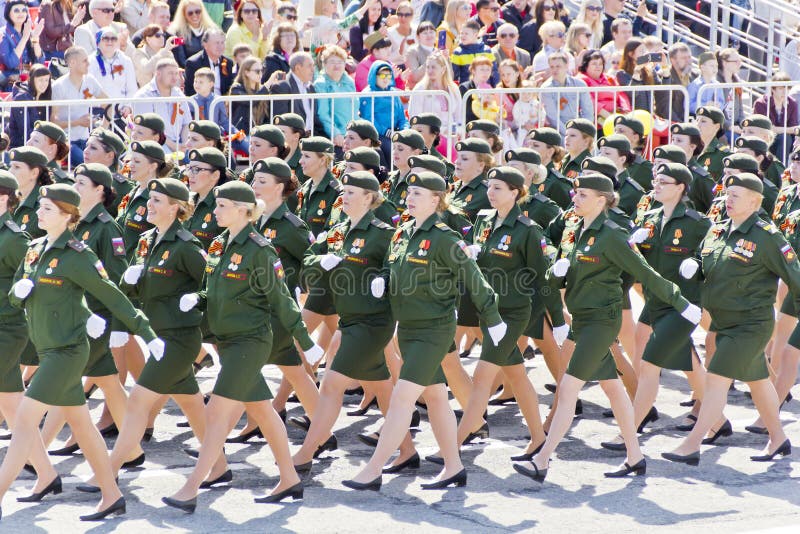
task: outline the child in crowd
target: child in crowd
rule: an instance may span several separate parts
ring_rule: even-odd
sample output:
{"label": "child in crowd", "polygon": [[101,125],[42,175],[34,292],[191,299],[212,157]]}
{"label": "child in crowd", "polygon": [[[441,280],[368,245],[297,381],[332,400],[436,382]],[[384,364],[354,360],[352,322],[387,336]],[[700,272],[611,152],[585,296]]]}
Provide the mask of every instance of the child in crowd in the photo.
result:
{"label": "child in crowd", "polygon": [[[513,119],[515,126],[515,132],[509,131],[503,135],[504,146],[509,149],[522,147],[525,139],[530,130],[535,129],[538,125],[538,117],[539,103],[534,93],[528,92],[521,92],[518,99],[513,106]],[[522,88],[531,88],[535,87],[534,81],[526,80],[522,82]]]}
{"label": "child in crowd", "polygon": [[406,117],[403,105],[400,97],[387,95],[379,97],[370,95],[376,92],[387,92],[395,90],[394,72],[391,64],[385,61],[376,61],[371,66],[368,77],[368,86],[361,91],[365,96],[360,98],[359,109],[361,118],[372,122],[380,136],[381,148],[387,161],[391,161],[391,137],[393,132],[409,128],[409,123]]}
{"label": "child in crowd", "polygon": [[489,80],[489,84],[493,87],[498,83],[499,79],[498,66],[494,55],[489,47],[479,38],[480,26],[476,20],[469,20],[462,28],[460,34],[460,44],[453,51],[450,57],[453,69],[454,77],[454,81],[459,85],[470,80],[470,67],[477,57],[486,57],[492,61],[492,74]]}
{"label": "child in crowd", "polygon": [[[234,136],[238,130],[230,124],[225,103],[211,107],[214,99],[215,74],[209,67],[203,67],[196,71],[193,85],[195,93],[192,97],[198,105],[198,112],[194,119],[201,120],[210,120],[219,125],[223,132],[223,136],[228,132],[231,136],[231,145],[235,150],[248,151],[248,147],[246,139],[240,139],[234,140]],[[194,108],[192,110],[194,114]]]}

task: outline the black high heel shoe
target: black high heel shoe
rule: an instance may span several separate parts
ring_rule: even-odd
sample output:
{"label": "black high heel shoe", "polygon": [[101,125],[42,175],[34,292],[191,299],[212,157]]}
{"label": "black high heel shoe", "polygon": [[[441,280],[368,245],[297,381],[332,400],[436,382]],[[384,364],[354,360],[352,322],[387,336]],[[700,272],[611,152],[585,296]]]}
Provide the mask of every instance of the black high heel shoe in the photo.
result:
{"label": "black high heel shoe", "polygon": [[624,442],[601,442],[600,444],[602,448],[613,451],[626,451],[626,446]]}
{"label": "black high heel shoe", "polygon": [[366,490],[377,491],[381,488],[382,484],[382,476],[378,476],[377,478],[369,482],[365,483],[358,482],[354,480],[345,480],[341,483],[346,487],[356,490]]}
{"label": "black high heel shoe", "polygon": [[383,473],[388,474],[393,474],[398,473],[406,469],[416,469],[420,467],[420,458],[417,452],[411,457],[399,464],[387,466],[382,469]]}
{"label": "black high heel shoe", "polygon": [[659,418],[659,414],[656,408],[653,406],[648,412],[637,429],[637,432],[641,434],[644,430],[647,424],[657,421]]}
{"label": "black high heel shoe", "polygon": [[197,497],[187,500],[183,501],[179,500],[169,497],[162,497],[162,502],[167,505],[176,508],[185,512],[186,513],[194,513],[196,508],[197,501]]}
{"label": "black high heel shoe", "polygon": [[[365,434],[361,433],[357,435],[357,439],[363,443],[367,445],[372,447],[376,447],[379,439],[375,437],[370,434]],[[377,432],[375,434],[379,435]]]}
{"label": "black high heel shoe", "polygon": [[306,415],[299,417],[293,417],[288,419],[287,422],[288,423],[307,432],[308,432],[311,424],[311,419]]}
{"label": "black high heel shoe", "polygon": [[79,445],[75,442],[74,444],[50,451],[48,451],[48,455],[55,456],[71,456],[80,449]]}
{"label": "black high heel shoe", "polygon": [[309,473],[311,471],[313,462],[311,461],[301,464],[296,464],[294,465],[295,471],[299,474]]}
{"label": "black high heel shoe", "polygon": [[489,436],[489,427],[488,422],[484,422],[484,424],[477,430],[468,434],[468,435],[462,444],[468,444],[478,438],[483,439],[487,439]]}
{"label": "black high heel shoe", "polygon": [[777,455],[788,456],[791,454],[791,444],[788,438],[773,452],[765,455],[750,456],[751,461],[762,462],[773,461]]}
{"label": "black high heel shoe", "polygon": [[150,442],[152,439],[154,432],[154,428],[152,427],[148,427],[150,428],[146,428],[144,434],[143,432],[142,441],[146,442]]}
{"label": "black high heel shoe", "polygon": [[303,499],[304,489],[302,482],[299,482],[291,487],[278,493],[253,499],[257,503],[277,503],[290,496],[294,500]]}
{"label": "black high heel shoe", "polygon": [[247,443],[251,438],[256,437],[264,437],[259,427],[255,427],[255,428],[245,433],[225,440],[226,443]]}
{"label": "black high heel shoe", "polygon": [[604,476],[608,478],[621,478],[627,476],[628,474],[633,473],[637,476],[644,475],[646,472],[646,462],[645,457],[641,460],[632,466],[626,462],[624,463],[622,468],[616,471],[610,472],[605,472]]}
{"label": "black high heel shoe", "polygon": [[232,472],[229,468],[221,475],[215,479],[202,482],[199,487],[201,489],[208,489],[213,487],[218,484],[229,483],[233,480]]}
{"label": "black high heel shoe", "polygon": [[115,423],[111,423],[110,425],[102,429],[99,429],[99,433],[100,433],[102,437],[106,438],[118,436],[119,432],[117,427]]}
{"label": "black high heel shoe", "polygon": [[104,519],[110,515],[122,515],[126,513],[126,502],[124,497],[120,497],[117,501],[104,510],[91,514],[79,517],[81,521],[98,521]]}
{"label": "black high heel shoe", "polygon": [[503,398],[493,398],[488,401],[488,405],[493,406],[503,406],[507,404],[512,404],[516,403],[516,398],[513,396],[509,397]]}
{"label": "black high heel shoe", "polygon": [[533,466],[533,470],[526,467],[521,464],[514,464],[513,466],[514,470],[521,474],[530,478],[540,483],[543,483],[547,475],[548,469],[544,469],[540,470],[536,464],[531,461],[531,465]]}
{"label": "black high heel shoe", "polygon": [[684,463],[691,466],[695,466],[699,465],[700,454],[699,451],[685,455],[681,455],[669,452],[661,453],[662,458],[673,462],[680,463]]}
{"label": "black high heel shoe", "polygon": [[697,415],[689,414],[684,418],[689,420],[693,422],[686,424],[679,424],[674,427],[677,431],[689,432],[693,430],[697,420]]}
{"label": "black high heel shoe", "polygon": [[702,444],[714,444],[718,438],[723,437],[732,436],[733,433],[732,426],[729,420],[726,420],[724,424],[710,437],[702,439]]}
{"label": "black high heel shoe", "polygon": [[766,427],[761,427],[754,425],[749,425],[745,427],[745,430],[751,433],[762,435],[767,435],[768,433]]}
{"label": "black high heel shoe", "polygon": [[540,452],[543,447],[544,443],[543,441],[539,446],[529,453],[525,453],[521,455],[514,456],[510,457],[511,461],[531,461],[534,456]]}
{"label": "black high heel shoe", "polygon": [[369,410],[373,407],[377,407],[377,399],[373,398],[365,407],[349,411],[345,413],[349,416],[362,416],[366,415]]}
{"label": "black high heel shoe", "polygon": [[338,441],[335,435],[331,434],[329,438],[317,448],[313,455],[314,460],[320,456],[320,455],[326,451],[334,451],[338,449]]}
{"label": "black high heel shoe", "polygon": [[458,487],[464,487],[467,483],[467,473],[465,468],[464,468],[455,475],[446,479],[430,483],[424,483],[419,486],[424,490],[443,489],[451,485]]}
{"label": "black high heel shoe", "polygon": [[49,484],[41,491],[30,495],[26,497],[21,497],[17,498],[17,502],[39,502],[47,495],[51,493],[55,495],[62,493],[62,482],[61,478],[58,474],[50,484]]}
{"label": "black high heel shoe", "polygon": [[145,460],[145,452],[140,455],[132,460],[123,463],[121,468],[125,469],[129,469],[133,468],[138,467],[144,464]]}

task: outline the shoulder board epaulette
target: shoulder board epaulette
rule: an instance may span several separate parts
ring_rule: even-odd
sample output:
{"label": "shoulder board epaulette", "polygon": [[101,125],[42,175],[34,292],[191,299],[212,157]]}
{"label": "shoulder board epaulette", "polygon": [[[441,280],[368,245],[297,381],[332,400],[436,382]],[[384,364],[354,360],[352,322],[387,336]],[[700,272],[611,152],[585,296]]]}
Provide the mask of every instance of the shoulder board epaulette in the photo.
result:
{"label": "shoulder board epaulette", "polygon": [[81,241],[80,241],[76,239],[71,239],[67,242],[67,246],[78,252],[83,252],[87,247],[87,245]]}
{"label": "shoulder board epaulette", "polygon": [[337,180],[333,178],[330,182],[330,186],[338,192],[341,192],[342,188],[342,187],[341,183]]}
{"label": "shoulder board epaulette", "polygon": [[771,180],[765,179],[761,181],[763,182],[765,188],[769,188],[775,190],[779,189],[778,188]]}
{"label": "shoulder board epaulette", "polygon": [[702,166],[698,164],[695,164],[690,167],[691,172],[703,177],[709,176],[710,174],[708,170]]}
{"label": "shoulder board epaulette", "polygon": [[623,228],[613,221],[609,219],[606,219],[603,224],[606,226],[615,230],[620,230]]}
{"label": "shoulder board epaulette", "polygon": [[693,209],[687,208],[685,214],[690,218],[694,220],[701,220],[703,216],[702,214]]}
{"label": "shoulder board epaulette", "polygon": [[108,223],[113,221],[114,219],[107,212],[103,211],[98,214],[97,218],[103,223]]}
{"label": "shoulder board epaulette", "polygon": [[249,232],[249,238],[253,241],[260,247],[266,247],[269,243],[268,239],[261,234],[257,232]]}
{"label": "shoulder board epaulette", "polygon": [[114,173],[113,175],[113,179],[118,182],[120,183],[124,183],[127,182],[127,179],[122,175],[118,173]]}
{"label": "shoulder board epaulette", "polygon": [[481,184],[484,186],[488,187],[488,179],[481,179]]}
{"label": "shoulder board epaulette", "polygon": [[633,186],[639,191],[643,193],[645,192],[644,188],[635,180],[629,176],[626,179],[627,183],[628,182]]}
{"label": "shoulder board epaulette", "polygon": [[517,218],[517,220],[521,222],[523,225],[528,226],[532,226],[535,224],[533,220],[526,216],[522,214],[520,214]]}
{"label": "shoulder board epaulette", "polygon": [[758,218],[755,223],[756,225],[769,233],[770,234],[774,234],[778,232],[774,224],[765,221]]}
{"label": "shoulder board epaulette", "polygon": [[545,203],[549,203],[547,202],[551,200],[546,196],[538,191],[536,191],[533,196],[533,198],[539,201]]}
{"label": "shoulder board epaulette", "polygon": [[303,220],[293,213],[287,210],[282,217],[286,219],[294,226],[297,227],[302,227],[304,224]]}
{"label": "shoulder board epaulette", "polygon": [[9,228],[12,232],[17,233],[22,233],[23,231],[13,220],[9,219],[5,221],[5,226]]}
{"label": "shoulder board epaulette", "polygon": [[185,241],[190,241],[194,239],[194,237],[192,233],[184,228],[180,228],[176,233],[177,237],[182,240]]}
{"label": "shoulder board epaulette", "polygon": [[622,215],[627,217],[627,213],[626,213],[621,209],[617,206],[612,208],[609,210],[618,215]]}
{"label": "shoulder board epaulette", "polygon": [[370,223],[373,226],[377,227],[381,229],[393,229],[393,227],[385,223],[379,219],[377,218],[373,218]]}
{"label": "shoulder board epaulette", "polygon": [[435,223],[435,227],[443,231],[449,231],[451,230],[449,226],[443,222],[440,221],[440,222]]}
{"label": "shoulder board epaulette", "polygon": [[478,211],[477,216],[480,217],[494,216],[496,210],[492,208],[487,208],[489,209],[482,209]]}

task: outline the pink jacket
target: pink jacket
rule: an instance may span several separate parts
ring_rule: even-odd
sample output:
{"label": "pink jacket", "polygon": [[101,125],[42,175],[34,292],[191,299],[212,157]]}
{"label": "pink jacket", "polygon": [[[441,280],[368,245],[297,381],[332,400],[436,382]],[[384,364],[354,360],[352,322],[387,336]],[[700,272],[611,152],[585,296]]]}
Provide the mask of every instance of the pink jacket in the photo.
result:
{"label": "pink jacket", "polygon": [[[620,112],[621,113],[628,113],[632,109],[630,101],[627,95],[622,91],[590,91],[592,101],[595,105],[595,111],[599,114],[600,110],[605,110],[610,113]],[[605,74],[599,79],[595,79],[588,76],[584,73],[579,73],[575,76],[586,83],[588,87],[618,86],[617,80]]]}

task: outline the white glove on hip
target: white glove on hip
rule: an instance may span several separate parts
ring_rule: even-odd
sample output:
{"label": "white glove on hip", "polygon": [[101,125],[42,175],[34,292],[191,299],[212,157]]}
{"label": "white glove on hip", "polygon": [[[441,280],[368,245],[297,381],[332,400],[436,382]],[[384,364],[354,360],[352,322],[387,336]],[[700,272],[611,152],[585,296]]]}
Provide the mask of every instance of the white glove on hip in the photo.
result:
{"label": "white glove on hip", "polygon": [[507,323],[500,321],[502,322],[492,327],[488,327],[488,331],[492,340],[492,341],[495,346],[499,345],[499,343],[504,337],[507,331]]}
{"label": "white glove on hip", "polygon": [[566,275],[570,266],[570,261],[566,258],[561,258],[554,263],[552,267],[552,271],[553,275],[560,278]]}
{"label": "white glove on hip", "polygon": [[688,307],[682,312],[681,311],[681,316],[685,318],[688,321],[696,325],[700,322],[702,316],[702,312],[701,308],[695,305],[690,303]]}
{"label": "white glove on hip", "polygon": [[691,258],[687,258],[681,262],[679,268],[679,272],[682,277],[686,279],[692,278],[697,272],[699,268],[698,262]]}
{"label": "white glove on hip", "polygon": [[329,271],[338,265],[338,264],[344,259],[334,254],[327,254],[322,257],[320,261],[320,265],[325,271]]}
{"label": "white glove on hip", "polygon": [[182,312],[187,312],[194,308],[198,304],[199,300],[199,296],[195,293],[191,293],[185,294],[180,298],[179,307]]}
{"label": "white glove on hip", "polygon": [[326,240],[327,236],[327,231],[322,231],[316,236],[314,242],[317,242]]}
{"label": "white glove on hip", "polygon": [[106,326],[106,322],[103,318],[96,314],[92,314],[87,320],[86,327],[87,333],[91,338],[96,339],[100,337],[105,330]]}
{"label": "white glove on hip", "polygon": [[14,296],[20,299],[24,299],[28,297],[32,290],[34,286],[34,284],[32,280],[26,278],[18,281],[14,286]]}
{"label": "white glove on hip", "polygon": [[474,244],[472,245],[467,246],[465,251],[467,256],[472,259],[475,260],[477,259],[482,247],[479,245]]}
{"label": "white glove on hip", "polygon": [[566,324],[559,326],[552,329],[554,339],[559,347],[561,347],[567,338],[570,330],[570,326]]}
{"label": "white glove on hip", "polygon": [[372,295],[376,298],[380,298],[384,295],[385,289],[385,282],[384,278],[379,277],[374,279],[371,283],[371,291]]}
{"label": "white glove on hip", "polygon": [[135,285],[141,277],[144,267],[144,265],[130,265],[125,271],[123,275],[123,279],[126,284],[131,285]]}
{"label": "white glove on hip", "polygon": [[304,353],[307,361],[309,365],[313,365],[322,359],[324,355],[324,350],[320,346],[315,343],[314,346]]}
{"label": "white glove on hip", "polygon": [[628,240],[632,243],[637,244],[644,242],[648,238],[650,233],[649,229],[645,228],[639,228],[633,232]]}
{"label": "white glove on hip", "polygon": [[161,338],[155,338],[147,344],[148,349],[156,361],[159,361],[164,357],[165,343]]}
{"label": "white glove on hip", "polygon": [[127,343],[129,338],[128,333],[119,331],[112,331],[110,335],[109,342],[109,348],[118,348],[123,346]]}

